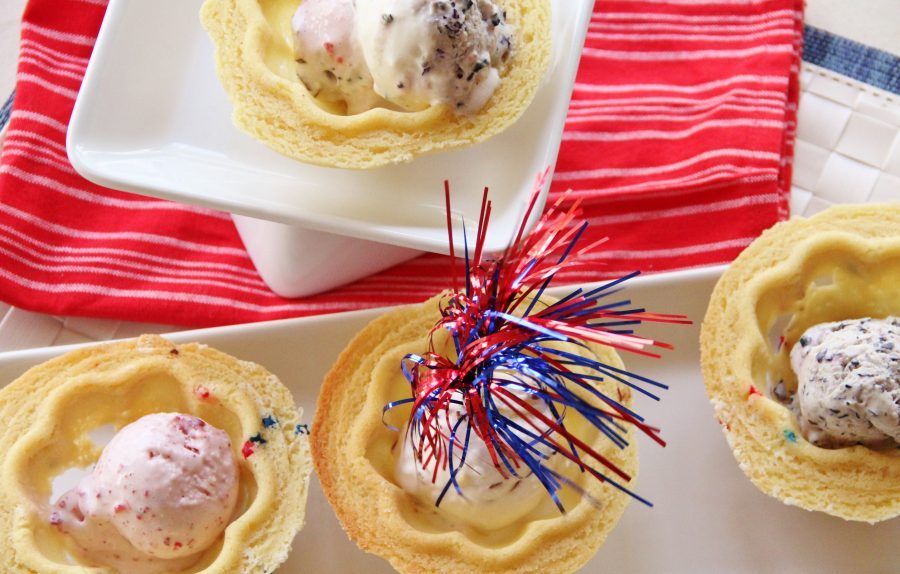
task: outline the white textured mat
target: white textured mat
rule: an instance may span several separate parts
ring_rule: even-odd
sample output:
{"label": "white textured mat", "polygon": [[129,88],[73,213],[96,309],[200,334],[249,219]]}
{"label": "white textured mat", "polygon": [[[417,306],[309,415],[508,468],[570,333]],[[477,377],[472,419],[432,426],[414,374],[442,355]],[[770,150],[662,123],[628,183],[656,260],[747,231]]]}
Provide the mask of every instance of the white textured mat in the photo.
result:
{"label": "white textured mat", "polygon": [[804,63],[801,75],[802,90],[798,116],[798,130],[795,154],[791,208],[793,214],[810,215],[837,203],[855,203],[900,201],[900,98],[890,93],[839,75],[821,67]]}

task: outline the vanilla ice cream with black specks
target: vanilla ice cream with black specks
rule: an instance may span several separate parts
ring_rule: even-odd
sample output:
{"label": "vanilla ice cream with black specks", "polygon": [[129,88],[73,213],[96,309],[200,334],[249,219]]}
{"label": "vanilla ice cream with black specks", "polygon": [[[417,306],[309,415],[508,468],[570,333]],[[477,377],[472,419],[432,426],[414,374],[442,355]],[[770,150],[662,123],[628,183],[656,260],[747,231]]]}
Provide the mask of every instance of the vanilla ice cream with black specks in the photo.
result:
{"label": "vanilla ice cream with black specks", "polygon": [[819,324],[808,329],[790,351],[791,364],[798,380],[798,388],[792,404],[804,437],[817,446],[835,448],[858,445],[881,448],[900,445],[900,318],[890,317],[884,319],[866,318]]}
{"label": "vanilla ice cream with black specks", "polygon": [[446,104],[457,114],[471,114],[482,108],[500,83],[499,70],[511,54],[513,32],[506,20],[504,11],[495,2],[488,0],[380,0],[357,3],[357,23],[361,45],[374,81],[375,92],[408,111],[420,110],[435,104]]}

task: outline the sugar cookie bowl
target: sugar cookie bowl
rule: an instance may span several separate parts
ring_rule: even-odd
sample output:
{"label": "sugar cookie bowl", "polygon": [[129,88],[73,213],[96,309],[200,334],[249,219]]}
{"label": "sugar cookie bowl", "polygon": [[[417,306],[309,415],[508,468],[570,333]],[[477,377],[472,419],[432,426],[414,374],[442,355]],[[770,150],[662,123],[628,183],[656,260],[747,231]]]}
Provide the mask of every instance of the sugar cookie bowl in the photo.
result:
{"label": "sugar cookie bowl", "polygon": [[529,235],[522,228],[513,244],[498,258],[484,256],[483,241],[492,207],[485,196],[474,249],[466,250],[465,273],[449,270],[450,290],[424,303],[393,310],[366,326],[341,353],[322,385],[312,432],[313,458],[322,487],[346,532],[362,549],[377,554],[401,572],[572,572],[586,563],[601,546],[631,498],[650,504],[633,490],[638,458],[633,438],[638,430],[664,446],[658,431],[631,408],[633,390],[658,399],[652,388],[665,385],[624,369],[618,351],[657,356],[650,348],[670,346],[635,334],[631,327],[642,322],[686,323],[685,317],[649,313],[618,297],[619,287],[637,272],[594,288],[576,289],[558,300],[543,293],[554,274],[564,265],[574,265],[590,247],[576,246],[585,226],[572,225],[579,215],[577,203],[563,210],[558,203],[542,215]]}
{"label": "sugar cookie bowl", "polygon": [[[444,81],[436,81],[449,49],[432,38],[446,39],[448,34],[426,34],[416,43],[399,11],[413,15],[449,3],[400,0],[379,0],[385,9],[374,12],[368,8],[362,34],[349,34],[337,28],[333,35],[320,37],[321,21],[337,22],[349,19],[335,16],[316,20],[310,44],[325,47],[318,53],[297,55],[292,22],[300,2],[296,0],[206,0],[200,18],[215,44],[217,74],[234,105],[233,120],[238,127],[277,151],[304,162],[335,167],[362,169],[409,161],[422,154],[468,146],[500,133],[518,119],[534,96],[550,60],[550,10],[548,0],[497,0],[503,9],[487,16],[487,26],[492,31],[509,23],[516,31],[511,57],[479,44],[461,67]],[[360,47],[345,48],[348,37],[364,37],[371,53],[365,58],[374,72],[375,89],[360,90],[355,86],[374,81],[350,60],[359,60]],[[353,3],[309,1],[308,6],[323,5],[325,11]],[[337,84],[353,95],[348,106],[332,88]],[[437,104],[440,92],[467,97]],[[478,89],[461,91],[452,85],[459,79],[464,84],[476,84]],[[497,52],[497,63],[482,57],[481,53]],[[474,11],[492,1],[470,2]],[[412,50],[415,54],[395,54],[393,50]],[[460,20],[456,25],[471,27],[472,22]],[[331,67],[316,64],[324,57]],[[471,107],[470,99],[484,105]]]}
{"label": "sugar cookie bowl", "polygon": [[795,219],[775,226],[750,245],[724,274],[714,290],[701,333],[701,359],[707,392],[738,463],[758,489],[789,504],[851,520],[876,522],[900,515],[900,446],[895,439],[900,418],[900,359],[897,320],[900,304],[900,204],[835,207],[808,219]]}
{"label": "sugar cookie bowl", "polygon": [[[325,493],[348,535],[363,549],[387,559],[399,572],[475,571],[486,572],[568,572],[578,569],[596,552],[620,518],[631,496],[580,472],[557,455],[554,467],[587,495],[583,497],[571,489],[560,495],[567,512],[561,514],[542,486],[526,470],[518,473],[524,478],[503,484],[502,478],[489,477],[492,484],[479,489],[475,480],[484,476],[458,477],[463,489],[463,497],[448,491],[439,507],[434,504],[447,478],[434,482],[401,468],[412,464],[405,449],[404,433],[391,430],[384,422],[402,424],[403,412],[382,416],[384,406],[409,394],[409,385],[397,367],[407,353],[422,352],[430,330],[439,315],[439,297],[425,303],[389,313],[364,328],[346,348],[327,377],[318,402],[312,444],[317,473]],[[635,448],[619,449],[594,428],[573,416],[567,417],[571,431],[633,478],[637,471],[637,454]],[[597,346],[570,349],[622,369],[622,363],[614,351]],[[632,404],[628,389],[607,379],[597,387],[628,405]],[[480,473],[493,468],[489,460],[476,460],[474,453],[467,465]],[[630,431],[623,438],[633,440]]]}
{"label": "sugar cookie bowl", "polygon": [[[0,493],[0,563],[4,571],[43,572],[251,572],[274,569],[287,558],[293,538],[303,524],[310,466],[307,440],[295,431],[300,418],[289,392],[274,376],[259,367],[198,344],[175,345],[155,335],[74,351],[31,369],[0,392],[0,408],[8,425],[2,430],[8,449],[2,460],[3,489]],[[98,435],[112,426],[118,432],[102,450]]]}

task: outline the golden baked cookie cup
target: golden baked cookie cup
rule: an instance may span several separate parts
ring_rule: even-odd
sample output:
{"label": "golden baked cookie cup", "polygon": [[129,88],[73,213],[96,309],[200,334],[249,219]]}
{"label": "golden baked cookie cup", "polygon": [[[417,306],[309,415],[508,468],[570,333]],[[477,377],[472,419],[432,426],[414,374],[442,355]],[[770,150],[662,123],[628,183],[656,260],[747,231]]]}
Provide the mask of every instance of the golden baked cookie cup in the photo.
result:
{"label": "golden baked cookie cup", "polygon": [[714,289],[701,332],[701,361],[706,388],[729,444],[742,470],[760,490],[790,505],[823,512],[849,520],[876,522],[900,515],[900,449],[881,451],[859,446],[835,449],[820,448],[803,439],[795,416],[774,393],[774,387],[782,380],[789,394],[796,390],[797,380],[790,366],[789,352],[804,331],[815,324],[868,316],[881,318],[900,314],[900,204],[834,207],[808,219],[798,218],[774,226],[749,246],[731,265]]}
{"label": "golden baked cookie cup", "polygon": [[35,367],[0,391],[0,415],[5,423],[0,431],[4,446],[0,495],[0,571],[48,574],[69,574],[113,571],[72,564],[66,556],[67,538],[48,523],[48,512],[53,478],[71,468],[86,468],[98,459],[101,451],[88,434],[94,429],[111,424],[118,429],[143,416],[157,411],[190,413],[227,432],[239,467],[239,498],[233,518],[219,541],[203,553],[198,564],[181,572],[221,573],[270,572],[286,559],[294,537],[303,524],[311,464],[307,436],[297,433],[300,415],[287,388],[263,368],[199,344],[175,345],[158,336],[143,336],[138,339],[76,350]]}
{"label": "golden baked cookie cup", "polygon": [[469,116],[457,116],[445,106],[434,106],[418,112],[405,112],[379,108],[351,116],[314,98],[296,76],[290,19],[301,0],[206,0],[201,10],[201,21],[215,44],[217,75],[234,106],[233,121],[241,129],[280,153],[304,162],[331,167],[363,169],[410,161],[423,154],[469,146],[500,133],[516,121],[532,101],[550,61],[551,43],[551,20],[549,0],[504,0],[508,22],[516,28],[514,55],[501,74],[501,84],[481,110]]}
{"label": "golden baked cookie cup", "polygon": [[[596,502],[598,506],[566,489],[559,494],[568,512],[561,514],[550,502],[521,523],[490,533],[463,526],[454,527],[437,513],[432,503],[423,503],[397,485],[393,477],[395,443],[402,437],[386,427],[382,419],[382,407],[392,400],[409,396],[409,384],[400,372],[400,361],[407,353],[424,351],[428,334],[439,318],[438,306],[439,296],[425,303],[393,310],[369,324],[351,341],[327,375],[318,400],[312,435],[313,456],[321,486],[346,532],[360,548],[385,558],[401,573],[432,572],[533,573],[575,571],[594,555],[623,513],[631,497],[584,474],[568,473]],[[632,477],[638,472],[635,444],[624,450],[618,449],[592,429],[580,428],[576,422],[567,418],[565,425]],[[632,398],[627,388],[604,381],[598,387],[628,406]],[[592,352],[606,363],[622,369],[622,362],[612,349],[591,345]],[[627,437],[630,443],[634,436],[630,430]]]}

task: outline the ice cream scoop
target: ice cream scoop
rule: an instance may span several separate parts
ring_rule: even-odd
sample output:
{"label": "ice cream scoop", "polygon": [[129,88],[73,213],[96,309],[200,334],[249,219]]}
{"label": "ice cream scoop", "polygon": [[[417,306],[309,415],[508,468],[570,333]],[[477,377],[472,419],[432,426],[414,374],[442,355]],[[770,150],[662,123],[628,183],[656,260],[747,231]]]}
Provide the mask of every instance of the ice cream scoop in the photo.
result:
{"label": "ice cream scoop", "polygon": [[[400,486],[426,504],[433,505],[439,500],[437,511],[452,520],[483,530],[496,530],[515,523],[533,511],[540,503],[549,498],[541,482],[522,464],[516,471],[517,477],[508,472],[506,477],[495,467],[484,441],[473,434],[470,435],[464,464],[460,464],[463,438],[466,433],[466,422],[457,425],[465,413],[460,405],[451,404],[448,418],[439,414],[436,422],[442,434],[449,437],[451,429],[456,427],[457,442],[453,456],[458,471],[455,478],[460,492],[452,485],[441,495],[450,479],[450,466],[438,465],[436,475],[434,462],[423,464],[416,455],[417,440],[410,440],[410,433],[406,433],[396,458],[395,477]],[[500,412],[526,426],[510,409],[504,408]],[[546,414],[546,407],[535,399],[533,405]]]}
{"label": "ice cream scoop", "polygon": [[294,47],[298,76],[313,96],[334,103],[346,103],[348,115],[358,113],[379,105],[382,101],[374,91],[372,78],[356,37],[354,0],[304,0],[293,15],[292,28],[294,35]]}
{"label": "ice cream scoop", "polygon": [[57,501],[50,516],[50,522],[70,537],[87,559],[131,573],[154,573],[184,568],[199,560],[199,553],[211,546],[222,533],[230,521],[238,497],[238,469],[227,433],[194,416],[175,413],[159,413],[145,416],[121,429],[106,446],[92,472]]}
{"label": "ice cream scoop", "polygon": [[854,445],[883,446],[900,443],[900,318],[889,317],[883,320],[867,318],[820,324],[812,327],[805,332],[791,351],[791,364],[798,377],[798,388],[795,403],[801,430],[810,442],[822,447],[838,447]]}
{"label": "ice cream scoop", "polygon": [[372,76],[375,91],[387,100],[409,111],[418,110],[437,104],[446,104],[457,114],[469,114],[481,109],[500,83],[499,70],[512,52],[512,28],[506,22],[505,13],[493,0],[377,0],[357,3],[356,25],[363,53]]}

